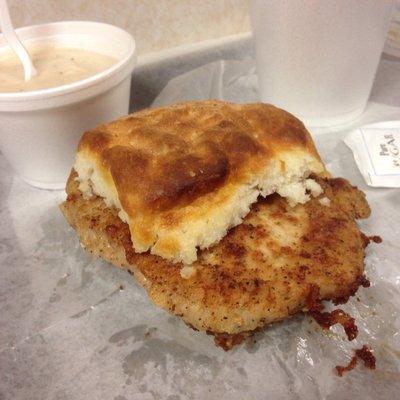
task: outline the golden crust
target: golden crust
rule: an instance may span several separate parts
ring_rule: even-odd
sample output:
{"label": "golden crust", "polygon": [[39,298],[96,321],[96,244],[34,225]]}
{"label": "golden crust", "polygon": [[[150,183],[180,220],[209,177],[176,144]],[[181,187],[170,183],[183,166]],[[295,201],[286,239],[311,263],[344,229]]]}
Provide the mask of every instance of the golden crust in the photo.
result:
{"label": "golden crust", "polygon": [[311,137],[300,120],[288,113],[271,105],[261,103],[253,104],[235,104],[218,101],[204,101],[200,102],[189,102],[156,109],[147,109],[84,133],[78,148],[78,152],[87,151],[95,154],[110,171],[125,210],[131,215],[138,209],[147,212],[177,208],[213,190],[223,183],[239,181],[263,168],[268,160],[281,151],[299,148],[320,160]]}
{"label": "golden crust", "polygon": [[72,172],[67,188],[68,198],[60,208],[69,222],[76,230],[84,246],[93,253],[129,270],[145,288],[153,302],[179,317],[195,329],[207,331],[221,338],[227,347],[234,335],[252,331],[270,323],[281,320],[307,307],[307,298],[312,288],[319,287],[319,299],[331,299],[338,302],[344,301],[355,292],[362,281],[364,262],[365,241],[353,218],[366,218],[370,212],[364,194],[342,179],[316,179],[324,188],[324,196],[330,199],[330,206],[323,206],[317,198],[293,208],[288,207],[286,201],[277,195],[273,195],[254,204],[251,211],[242,224],[232,229],[222,241],[208,250],[200,252],[198,260],[193,266],[196,272],[188,279],[183,279],[180,273],[182,265],[172,263],[151,254],[138,254],[133,250],[128,226],[119,219],[116,209],[107,207],[101,198],[83,199]]}
{"label": "golden crust", "polygon": [[[105,180],[105,186],[113,189],[117,194],[121,207],[127,214],[134,246],[138,252],[147,250],[157,241],[161,231],[175,230],[179,235],[168,235],[155,246],[155,253],[170,259],[185,260],[179,255],[185,235],[180,233],[191,230],[188,226],[191,222],[214,218],[211,212],[216,209],[223,209],[238,191],[241,185],[246,185],[256,176],[263,174],[268,170],[271,160],[279,159],[282,173],[289,167],[280,154],[293,154],[294,159],[303,160],[308,156],[312,165],[307,172],[322,173],[324,169],[309,133],[298,119],[282,110],[268,104],[234,104],[211,100],[198,102],[189,102],[162,108],[145,110],[97,128],[84,134],[79,145],[78,154],[94,162]],[[227,228],[236,224],[234,216],[227,216],[213,243],[223,237]],[[193,246],[208,247],[199,240]],[[204,237],[211,236],[205,231]]]}

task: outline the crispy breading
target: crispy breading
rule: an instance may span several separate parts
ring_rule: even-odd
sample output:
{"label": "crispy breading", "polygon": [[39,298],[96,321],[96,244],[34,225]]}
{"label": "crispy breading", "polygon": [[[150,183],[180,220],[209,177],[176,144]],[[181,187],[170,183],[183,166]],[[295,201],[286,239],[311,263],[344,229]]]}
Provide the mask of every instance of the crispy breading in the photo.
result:
{"label": "crispy breading", "polygon": [[161,108],[145,110],[98,127],[84,134],[80,142],[74,168],[79,175],[81,192],[89,196],[93,193],[105,199],[106,203],[119,209],[121,218],[129,224],[133,246],[137,252],[149,251],[172,261],[189,264],[197,260],[197,248],[204,249],[218,242],[226,233],[229,228],[239,225],[260,193],[264,196],[276,192],[289,199],[293,204],[307,201],[309,196],[306,192],[310,187],[312,194],[320,188],[306,178],[312,173],[325,173],[324,169],[311,137],[301,121],[285,111],[266,104],[236,104],[213,100],[183,103]]}
{"label": "crispy breading", "polygon": [[121,220],[116,209],[107,207],[101,198],[84,199],[72,172],[67,187],[68,198],[61,206],[62,211],[71,225],[77,232],[84,247],[94,254],[130,271],[144,287],[155,304],[180,317],[189,325],[196,329],[208,332],[234,342],[235,335],[254,330],[273,322],[278,321],[307,308],[306,300],[312,288],[319,287],[319,299],[344,300],[355,293],[363,279],[365,241],[353,218],[368,218],[370,211],[363,193],[343,179],[316,179],[325,190],[322,196],[330,199],[329,206],[321,204],[317,198],[290,208],[285,200],[276,194],[259,199],[241,225],[231,229],[219,243],[207,250],[200,251],[198,259],[193,265],[196,272],[186,279],[181,276],[182,265],[174,263],[148,253],[136,253],[133,249],[128,225]]}

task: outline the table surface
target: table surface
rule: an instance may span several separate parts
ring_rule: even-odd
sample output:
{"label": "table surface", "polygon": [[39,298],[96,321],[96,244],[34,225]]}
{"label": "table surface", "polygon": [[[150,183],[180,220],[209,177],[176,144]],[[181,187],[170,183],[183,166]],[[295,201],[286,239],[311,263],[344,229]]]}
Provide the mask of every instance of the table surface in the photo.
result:
{"label": "table surface", "polygon": [[[257,343],[247,344],[227,354],[213,346],[211,337],[190,330],[178,319],[153,306],[143,291],[127,274],[84,252],[75,235],[62,216],[57,206],[65,197],[63,192],[39,190],[28,186],[15,176],[4,157],[0,155],[0,399],[128,399],[245,398],[259,398],[266,394],[279,398],[340,398],[351,393],[352,399],[361,398],[362,388],[367,386],[370,394],[380,398],[400,391],[399,355],[383,348],[398,349],[398,310],[392,302],[399,294],[398,286],[389,285],[393,280],[400,285],[400,275],[395,265],[400,254],[395,237],[386,237],[380,254],[373,248],[369,256],[369,273],[377,279],[370,296],[363,293],[359,296],[368,303],[371,296],[379,296],[382,301],[374,311],[377,319],[382,311],[393,316],[383,318],[384,326],[372,328],[362,323],[360,328],[369,331],[359,340],[392,335],[387,340],[374,342],[382,359],[380,372],[353,371],[351,378],[344,377],[337,386],[329,376],[336,361],[343,364],[344,354],[351,354],[345,344],[335,353],[332,339],[325,335],[306,318],[299,316],[257,335]],[[373,189],[366,186],[357,170],[350,151],[341,141],[344,131],[333,135],[317,136],[317,144],[328,167],[335,174],[342,174],[365,191],[374,211],[373,216],[361,226],[368,233],[392,232],[400,236],[399,189]],[[400,119],[400,60],[383,56],[366,111],[356,125],[390,119]],[[375,271],[377,258],[387,271],[383,278]],[[301,380],[292,372],[297,369],[301,370]],[[307,347],[309,343],[317,343],[318,350]],[[380,285],[388,285],[383,294],[379,290]],[[336,340],[341,341],[339,329]]]}

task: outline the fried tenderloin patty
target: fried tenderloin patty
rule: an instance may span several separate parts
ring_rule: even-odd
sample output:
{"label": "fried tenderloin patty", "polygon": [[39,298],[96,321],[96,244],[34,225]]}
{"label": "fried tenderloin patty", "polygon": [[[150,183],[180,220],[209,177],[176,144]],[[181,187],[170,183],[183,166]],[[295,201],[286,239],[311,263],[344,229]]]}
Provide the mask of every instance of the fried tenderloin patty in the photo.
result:
{"label": "fried tenderloin patty", "polygon": [[[234,344],[238,334],[248,333],[275,321],[279,321],[302,310],[307,310],[306,300],[312,288],[319,287],[319,298],[342,302],[355,293],[363,278],[365,241],[354,219],[369,217],[370,210],[364,194],[343,179],[315,178],[324,190],[323,194],[303,204],[289,207],[286,200],[276,194],[258,200],[240,226],[233,227],[220,242],[211,248],[199,252],[198,260],[188,268],[148,253],[134,253],[128,225],[119,218],[117,209],[107,207],[101,197],[84,198],[79,190],[74,170],[67,184],[67,199],[61,206],[61,210],[70,224],[77,232],[84,247],[93,254],[131,272],[145,289],[153,302],[173,314],[179,316],[191,327],[213,334],[218,338],[231,338],[227,348]],[[181,275],[185,268],[190,272],[184,279]]]}

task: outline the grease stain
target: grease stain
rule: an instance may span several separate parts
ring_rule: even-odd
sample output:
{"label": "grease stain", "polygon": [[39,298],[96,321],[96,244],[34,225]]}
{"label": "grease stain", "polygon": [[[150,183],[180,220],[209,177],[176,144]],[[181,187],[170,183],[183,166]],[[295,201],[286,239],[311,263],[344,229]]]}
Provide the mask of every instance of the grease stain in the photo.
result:
{"label": "grease stain", "polygon": [[58,293],[54,292],[53,293],[49,299],[50,304],[51,303],[54,303],[59,301],[61,300],[61,296]]}
{"label": "grease stain", "polygon": [[[193,369],[193,380],[201,379],[206,382],[212,380],[219,368],[220,364],[216,358],[201,354],[179,343],[169,339],[162,339],[155,336],[156,329],[142,324],[117,332],[110,337],[109,342],[119,346],[124,346],[128,345],[134,347],[132,351],[124,357],[122,364],[122,370],[127,377],[140,381],[149,373],[154,373],[155,369],[164,380],[169,375],[174,375],[179,373],[183,370]],[[170,367],[172,363],[179,366],[180,371]],[[140,390],[147,391],[147,386],[142,386]]]}

